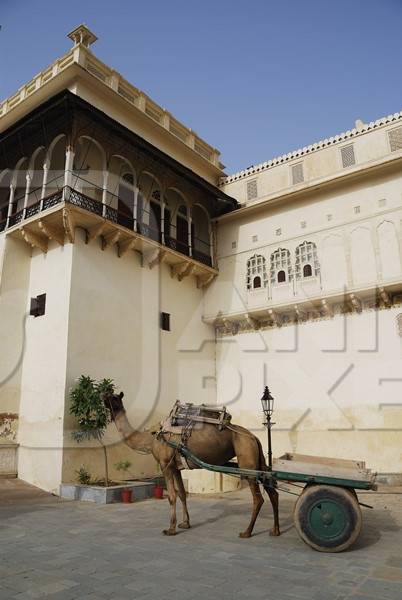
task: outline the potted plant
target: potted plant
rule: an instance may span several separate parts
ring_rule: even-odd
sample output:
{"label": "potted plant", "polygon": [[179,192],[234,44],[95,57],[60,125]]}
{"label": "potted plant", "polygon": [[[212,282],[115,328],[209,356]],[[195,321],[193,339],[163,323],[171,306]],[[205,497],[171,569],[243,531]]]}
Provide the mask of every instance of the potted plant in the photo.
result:
{"label": "potted plant", "polygon": [[[120,471],[126,474],[130,468],[132,463],[128,460],[122,460],[115,464],[115,466],[116,470]],[[133,499],[132,489],[127,488],[123,488],[125,489],[122,489],[121,495],[123,503],[131,503]]]}
{"label": "potted plant", "polygon": [[110,418],[110,416],[103,401],[103,394],[107,392],[114,393],[114,385],[112,379],[104,379],[99,382],[97,382],[88,376],[82,375],[79,379],[77,384],[72,390],[70,395],[71,399],[70,412],[76,417],[78,424],[78,429],[72,432],[73,439],[79,443],[85,440],[96,440],[101,446],[103,450],[104,460],[104,478],[105,486],[108,486],[109,482],[108,462],[107,449],[103,442],[103,437]]}

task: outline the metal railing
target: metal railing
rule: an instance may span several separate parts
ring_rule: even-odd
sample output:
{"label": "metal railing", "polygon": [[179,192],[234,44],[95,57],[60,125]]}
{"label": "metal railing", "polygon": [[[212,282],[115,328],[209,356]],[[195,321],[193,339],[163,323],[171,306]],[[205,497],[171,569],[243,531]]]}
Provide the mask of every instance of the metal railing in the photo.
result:
{"label": "metal railing", "polygon": [[152,222],[151,211],[141,209],[141,219],[136,221],[133,216],[128,215],[81,192],[68,186],[64,186],[44,198],[10,215],[7,227],[7,219],[0,220],[0,232],[19,224],[19,223],[55,206],[63,201],[83,209],[124,227],[131,231],[136,231],[142,235],[151,239],[187,256],[192,256],[195,260],[212,267],[212,261],[209,250],[209,244],[193,235],[192,246],[170,235],[163,236],[160,228],[154,223],[150,224],[143,222],[144,217]]}

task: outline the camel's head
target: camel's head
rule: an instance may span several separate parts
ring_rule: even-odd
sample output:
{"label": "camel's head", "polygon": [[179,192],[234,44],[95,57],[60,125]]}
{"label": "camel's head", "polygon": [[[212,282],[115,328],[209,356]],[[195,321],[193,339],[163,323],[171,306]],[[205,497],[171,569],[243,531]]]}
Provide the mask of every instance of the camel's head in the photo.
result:
{"label": "camel's head", "polygon": [[114,421],[117,414],[125,410],[122,401],[124,395],[123,391],[118,394],[114,394],[110,392],[106,392],[103,396],[103,400],[106,408],[110,411],[112,421]]}

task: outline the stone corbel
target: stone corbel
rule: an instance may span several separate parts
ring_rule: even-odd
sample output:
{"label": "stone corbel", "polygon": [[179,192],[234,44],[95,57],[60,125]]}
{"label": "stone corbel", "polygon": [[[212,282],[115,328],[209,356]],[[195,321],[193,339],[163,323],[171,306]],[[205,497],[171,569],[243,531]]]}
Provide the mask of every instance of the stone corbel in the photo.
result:
{"label": "stone corbel", "polygon": [[279,318],[277,314],[273,309],[269,309],[268,312],[268,316],[272,324],[279,327],[280,325],[280,323]]}
{"label": "stone corbel", "polygon": [[192,274],[195,268],[194,264],[188,261],[184,261],[176,264],[171,267],[171,277],[173,278],[177,277],[180,282],[184,278]]}
{"label": "stone corbel", "polygon": [[111,246],[112,246],[118,242],[122,234],[121,230],[116,230],[111,233],[102,237],[102,250],[104,250]]}
{"label": "stone corbel", "polygon": [[222,318],[222,322],[224,326],[226,333],[231,333],[229,334],[234,335],[237,333],[238,329],[238,324],[234,322],[233,322],[226,318]]}
{"label": "stone corbel", "polygon": [[137,237],[133,237],[124,240],[118,243],[118,257],[122,257],[134,248],[136,241]]}
{"label": "stone corbel", "polygon": [[42,220],[39,220],[38,225],[43,234],[50,240],[54,240],[60,244],[58,245],[64,246],[64,230],[57,229]]}
{"label": "stone corbel", "polygon": [[74,218],[72,212],[65,208],[63,210],[62,216],[64,231],[67,238],[70,243],[74,243],[75,239],[75,223]]}
{"label": "stone corbel", "polygon": [[86,243],[88,243],[102,235],[103,232],[106,226],[106,220],[103,220],[95,225],[88,229],[86,235]]}
{"label": "stone corbel", "polygon": [[197,287],[200,289],[209,285],[215,277],[215,273],[206,273],[201,275],[197,276]]}
{"label": "stone corbel", "polygon": [[379,289],[379,295],[384,305],[388,307],[392,305],[392,302],[390,297],[387,291],[386,291],[383,287]]}
{"label": "stone corbel", "polygon": [[349,297],[350,301],[353,308],[356,312],[361,312],[362,308],[361,302],[359,298],[354,294],[353,293],[349,295]]}
{"label": "stone corbel", "polygon": [[163,263],[167,256],[167,251],[159,248],[157,248],[153,251],[147,256],[147,260],[149,268],[151,269],[155,266],[160,264]]}
{"label": "stone corbel", "polygon": [[21,228],[21,234],[25,242],[31,246],[32,248],[35,247],[39,248],[43,253],[47,253],[48,247],[48,240],[45,236],[39,235],[30,230],[25,228]]}
{"label": "stone corbel", "polygon": [[250,328],[255,330],[259,329],[260,325],[259,321],[256,319],[252,317],[247,313],[245,315],[245,321]]}
{"label": "stone corbel", "polygon": [[324,299],[322,300],[321,301],[322,309],[324,312],[328,317],[332,317],[333,315],[333,311],[331,307],[330,307],[325,299]]}

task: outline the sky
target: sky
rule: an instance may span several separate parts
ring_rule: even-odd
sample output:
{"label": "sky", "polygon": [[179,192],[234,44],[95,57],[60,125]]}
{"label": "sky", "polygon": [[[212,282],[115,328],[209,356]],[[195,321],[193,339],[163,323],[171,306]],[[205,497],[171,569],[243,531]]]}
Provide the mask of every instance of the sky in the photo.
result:
{"label": "sky", "polygon": [[227,173],[231,173],[352,128],[357,117],[365,122],[402,110],[402,0],[188,0],[4,0],[0,0],[0,99],[6,98],[71,47],[67,33],[83,21],[100,38],[91,49],[99,58],[152,98],[221,152]]}

